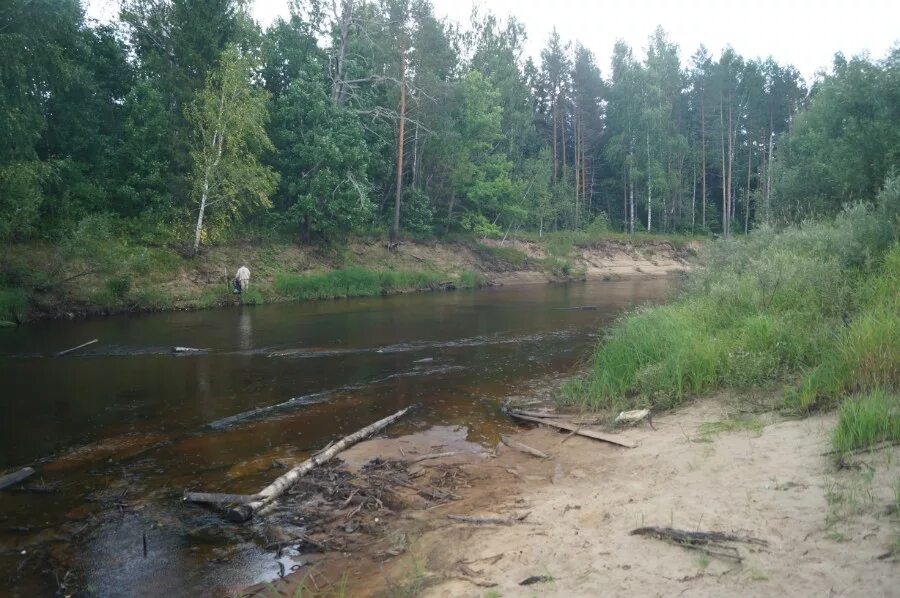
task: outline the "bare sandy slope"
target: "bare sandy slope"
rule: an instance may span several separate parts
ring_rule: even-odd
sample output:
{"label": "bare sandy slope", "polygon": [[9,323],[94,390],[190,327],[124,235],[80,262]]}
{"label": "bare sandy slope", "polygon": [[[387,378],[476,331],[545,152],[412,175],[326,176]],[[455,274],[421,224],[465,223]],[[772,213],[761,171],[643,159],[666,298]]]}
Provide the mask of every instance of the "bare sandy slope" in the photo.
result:
{"label": "bare sandy slope", "polygon": [[[455,525],[425,534],[418,545],[430,568],[447,571],[463,560],[501,595],[619,596],[684,595],[807,595],[900,596],[900,568],[895,557],[879,560],[889,549],[898,524],[884,512],[894,501],[900,474],[897,449],[864,458],[875,465],[875,474],[836,470],[826,453],[833,415],[773,423],[758,431],[734,431],[703,437],[698,431],[702,423],[723,420],[722,407],[707,400],[655,421],[656,431],[645,428],[628,433],[641,441],[636,450],[618,449],[576,437],[561,445],[561,435],[545,430],[533,430],[521,435],[520,440],[555,455],[549,462],[520,462],[522,482],[496,507],[484,503],[478,511],[503,512],[509,506],[532,513],[525,520],[535,525],[479,527]],[[744,563],[724,561],[657,540],[629,535],[631,529],[647,525],[734,532],[768,540],[769,548],[738,546]],[[459,578],[430,587],[429,596],[483,596],[485,590]],[[523,587],[518,583],[533,575],[552,576],[555,581]],[[491,565],[477,559],[500,554],[504,556]]]}
{"label": "bare sandy slope", "polygon": [[[320,565],[325,578],[346,580],[345,595],[508,596],[733,596],[900,596],[900,566],[891,551],[900,533],[896,506],[900,489],[900,449],[852,457],[856,469],[839,469],[827,453],[834,415],[822,415],[800,420],[784,420],[770,415],[752,416],[734,430],[711,433],[711,427],[728,428],[725,401],[703,400],[654,421],[655,431],[645,424],[622,435],[639,442],[638,449],[625,449],[545,429],[530,429],[516,436],[520,441],[553,455],[550,460],[539,460],[503,446],[496,458],[452,435],[382,439],[358,445],[345,457],[351,469],[374,455],[400,459],[403,453],[450,449],[463,451],[449,461],[462,464],[468,478],[460,500],[443,506],[412,508],[385,522],[385,536],[408,538],[404,555],[395,558],[363,553],[330,555]],[[743,561],[735,563],[651,538],[629,535],[632,529],[650,525],[695,530],[730,532],[766,540],[768,547],[736,544]],[[528,516],[516,525],[473,525],[448,520],[449,513],[482,516]],[[268,588],[288,596],[297,590],[302,571]],[[553,579],[522,587],[519,583],[535,575]]]}

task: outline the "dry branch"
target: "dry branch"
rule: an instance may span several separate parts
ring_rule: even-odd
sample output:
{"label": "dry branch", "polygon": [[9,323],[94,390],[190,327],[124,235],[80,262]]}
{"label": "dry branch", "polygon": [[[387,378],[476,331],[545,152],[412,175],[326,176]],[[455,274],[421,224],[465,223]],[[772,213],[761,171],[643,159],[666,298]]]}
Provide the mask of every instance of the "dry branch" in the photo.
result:
{"label": "dry branch", "polygon": [[723,544],[727,542],[733,542],[767,546],[767,541],[747,536],[740,536],[728,533],[711,531],[710,532],[688,531],[671,528],[650,526],[638,528],[631,531],[631,535],[639,535],[654,538],[676,544],[687,548],[701,551],[713,556],[741,562],[742,558],[736,548]]}
{"label": "dry branch", "polygon": [[80,349],[98,342],[98,339],[93,339],[74,347],[56,353],[57,357],[63,356],[70,353]]}
{"label": "dry branch", "polygon": [[505,445],[525,453],[541,459],[549,459],[551,456],[539,450],[519,442],[507,436],[501,436],[501,440]]}
{"label": "dry branch", "polygon": [[508,412],[512,417],[569,431],[581,436],[627,448],[635,448],[637,445],[630,441],[592,430],[587,430],[566,422],[558,421],[526,415],[521,412],[511,410]]}
{"label": "dry branch", "polygon": [[314,468],[328,461],[352,445],[381,430],[400,418],[408,412],[411,407],[407,407],[391,415],[365,427],[333,444],[330,448],[315,455],[278,478],[258,493],[259,499],[249,503],[239,505],[228,510],[226,514],[229,519],[236,522],[246,522],[261,510],[272,503],[292,486],[301,477]]}
{"label": "dry branch", "polygon": [[497,517],[485,517],[454,515],[447,515],[447,518],[456,521],[467,523],[483,525],[510,525],[522,521],[530,515],[530,511],[524,515],[505,518]]}
{"label": "dry branch", "polygon": [[411,464],[419,463],[419,462],[432,459],[436,459],[448,457],[458,454],[456,451],[449,451],[447,452],[435,453],[431,453],[413,458],[408,461]]}

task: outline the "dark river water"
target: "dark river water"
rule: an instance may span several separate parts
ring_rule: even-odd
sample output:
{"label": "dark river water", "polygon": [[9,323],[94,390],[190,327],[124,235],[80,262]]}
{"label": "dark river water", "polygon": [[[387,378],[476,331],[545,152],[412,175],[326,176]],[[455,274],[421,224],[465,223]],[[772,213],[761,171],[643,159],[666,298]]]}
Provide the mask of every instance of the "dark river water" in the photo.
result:
{"label": "dark river water", "polygon": [[[225,593],[278,575],[276,558],[211,511],[179,501],[184,489],[253,494],[281,473],[272,460],[293,461],[406,405],[416,405],[412,415],[386,432],[397,436],[441,425],[464,426],[469,441],[491,446],[510,425],[498,408],[506,397],[546,392],[557,379],[576,370],[589,355],[604,324],[634,305],[663,299],[676,285],[674,278],[556,285],[534,285],[353,300],[127,316],[74,322],[48,322],[0,331],[0,378],[3,382],[0,422],[0,474],[30,464],[39,472],[26,483],[35,489],[14,488],[0,492],[0,594],[27,597],[78,590],[94,595],[201,595]],[[95,338],[100,341],[62,358],[54,353]],[[194,347],[203,351],[174,355],[173,346]]]}

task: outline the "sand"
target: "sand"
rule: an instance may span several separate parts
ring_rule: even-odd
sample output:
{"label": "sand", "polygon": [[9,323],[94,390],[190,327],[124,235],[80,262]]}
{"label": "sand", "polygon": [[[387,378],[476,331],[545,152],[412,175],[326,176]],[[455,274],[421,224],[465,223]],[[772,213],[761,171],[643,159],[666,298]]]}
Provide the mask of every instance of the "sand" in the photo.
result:
{"label": "sand", "polygon": [[[892,551],[900,533],[896,503],[900,485],[900,450],[896,447],[851,458],[856,467],[838,470],[833,456],[826,455],[835,418],[829,414],[791,421],[771,414],[744,417],[744,425],[720,425],[728,410],[722,400],[706,399],[653,420],[655,431],[645,423],[624,433],[640,445],[627,450],[546,429],[529,429],[515,438],[553,456],[543,461],[504,446],[495,458],[475,450],[452,457],[468,471],[470,487],[461,492],[463,499],[437,509],[408,511],[385,523],[385,533],[408,537],[403,555],[387,559],[364,554],[328,556],[319,569],[328,579],[346,578],[347,596],[414,594],[441,597],[500,595],[505,596],[773,596],[900,596],[900,567]],[[768,547],[736,544],[742,563],[721,559],[655,539],[630,535],[631,529],[650,525],[737,533],[767,540]],[[358,445],[348,460],[358,461],[372,448],[388,458],[413,441],[409,438]],[[528,515],[514,525],[474,525],[447,520],[447,513],[508,517]],[[295,591],[303,571],[274,586],[281,593]],[[532,575],[553,579],[526,586],[518,585]]]}

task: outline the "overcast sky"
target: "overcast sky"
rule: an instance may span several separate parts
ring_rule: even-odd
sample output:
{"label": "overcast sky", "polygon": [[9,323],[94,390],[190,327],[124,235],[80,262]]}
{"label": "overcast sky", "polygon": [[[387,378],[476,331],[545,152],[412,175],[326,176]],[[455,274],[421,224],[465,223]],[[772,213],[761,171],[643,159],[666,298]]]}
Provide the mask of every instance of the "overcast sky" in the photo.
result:
{"label": "overcast sky", "polygon": [[[779,62],[794,64],[808,81],[818,69],[829,66],[835,52],[840,51],[849,57],[868,50],[873,57],[882,58],[900,38],[900,0],[519,0],[432,0],[437,14],[467,24],[474,4],[502,16],[513,14],[525,25],[529,37],[527,54],[537,57],[554,25],[564,40],[579,41],[593,51],[605,76],[614,42],[621,37],[641,55],[649,35],[660,24],[680,47],[684,62],[702,43],[716,55],[728,43],[745,57],[774,56]],[[288,0],[253,0],[253,16],[264,25],[288,13]],[[104,20],[116,15],[117,0],[87,0],[89,16]]]}

